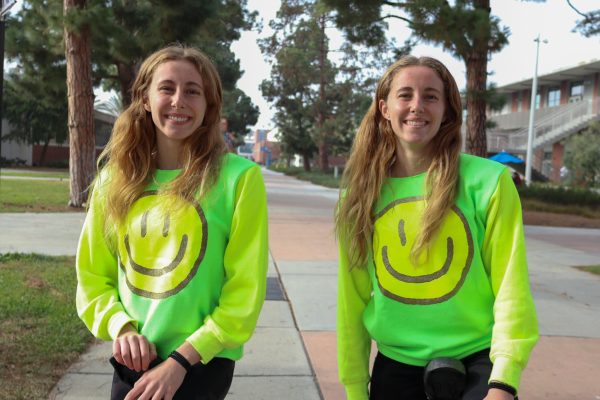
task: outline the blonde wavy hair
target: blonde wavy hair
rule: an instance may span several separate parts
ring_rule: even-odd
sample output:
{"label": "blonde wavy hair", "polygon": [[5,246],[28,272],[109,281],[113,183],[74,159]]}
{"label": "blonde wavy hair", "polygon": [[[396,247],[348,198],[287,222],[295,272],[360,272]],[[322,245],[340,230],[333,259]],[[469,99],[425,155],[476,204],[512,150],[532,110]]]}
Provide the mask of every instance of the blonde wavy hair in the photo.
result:
{"label": "blonde wavy hair", "polygon": [[[107,170],[105,211],[109,221],[121,223],[132,205],[140,196],[150,181],[157,167],[155,156],[157,150],[156,129],[150,112],[145,110],[144,106],[154,74],[158,66],[168,61],[187,61],[194,65],[201,75],[207,106],[203,121],[197,131],[184,140],[180,157],[183,172],[164,190],[164,194],[172,194],[179,198],[190,199],[198,193],[201,198],[215,183],[219,174],[222,157],[226,152],[226,146],[219,128],[222,103],[222,91],[220,79],[216,68],[207,56],[197,49],[180,45],[170,45],[150,55],[142,64],[132,87],[132,101],[115,122],[110,140],[98,159],[98,169]],[[105,174],[99,174],[98,179]]]}
{"label": "blonde wavy hair", "polygon": [[429,148],[432,159],[427,171],[425,197],[426,205],[419,234],[411,251],[411,257],[414,261],[426,248],[440,226],[445,215],[454,203],[458,178],[459,157],[461,149],[461,140],[462,108],[459,90],[453,77],[444,65],[434,58],[424,57],[404,56],[387,69],[379,81],[376,90],[374,100],[359,126],[342,179],[341,187],[343,195],[338,203],[336,217],[336,232],[338,239],[346,244],[351,268],[365,266],[372,240],[374,225],[374,207],[379,197],[382,186],[394,163],[400,161],[395,158],[398,141],[389,123],[380,112],[379,105],[380,100],[387,101],[394,77],[404,68],[412,66],[425,66],[435,71],[444,83],[445,114],[438,132],[429,144]]}

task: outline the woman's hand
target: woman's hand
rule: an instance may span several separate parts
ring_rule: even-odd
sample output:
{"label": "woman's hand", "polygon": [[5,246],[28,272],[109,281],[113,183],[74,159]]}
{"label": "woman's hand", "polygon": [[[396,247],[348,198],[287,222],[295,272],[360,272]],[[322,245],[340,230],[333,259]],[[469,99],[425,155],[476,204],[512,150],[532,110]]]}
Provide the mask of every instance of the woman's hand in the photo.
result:
{"label": "woman's hand", "polygon": [[118,363],[125,365],[128,368],[138,372],[147,370],[150,364],[157,356],[155,346],[146,339],[143,335],[139,334],[131,324],[127,324],[121,331],[113,343],[113,355]]}
{"label": "woman's hand", "polygon": [[153,399],[172,400],[175,393],[181,385],[186,375],[186,371],[184,367],[171,358],[167,358],[166,360],[146,373],[135,383],[133,388],[127,395],[124,400],[148,400]]}
{"label": "woman's hand", "polygon": [[508,392],[501,389],[495,388],[490,388],[487,395],[484,399],[485,400],[514,400],[514,396]]}

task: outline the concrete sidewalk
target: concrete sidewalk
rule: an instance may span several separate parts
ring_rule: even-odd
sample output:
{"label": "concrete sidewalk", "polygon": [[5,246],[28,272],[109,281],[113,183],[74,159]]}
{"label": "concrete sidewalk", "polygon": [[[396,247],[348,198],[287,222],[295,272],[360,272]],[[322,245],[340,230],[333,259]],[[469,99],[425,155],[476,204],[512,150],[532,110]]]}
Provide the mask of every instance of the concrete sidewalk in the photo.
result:
{"label": "concrete sidewalk", "polygon": [[[245,357],[237,363],[234,381],[228,399],[317,399],[334,400],[346,398],[337,377],[335,330],[337,255],[333,229],[333,211],[338,191],[317,186],[264,170],[269,200],[269,218],[271,262],[269,268],[269,296],[260,317],[256,333],[247,345]],[[526,233],[530,273],[542,337],[533,354],[524,376],[520,394],[523,399],[532,400],[599,399],[600,395],[600,318],[600,278],[570,267],[577,265],[600,264],[600,230],[538,227],[526,226]],[[0,214],[0,253],[10,251],[34,251],[52,254],[73,254],[84,214]],[[97,343],[74,364],[52,392],[53,399],[106,399],[110,390],[111,370],[106,360],[110,354],[110,344]],[[283,282],[283,292],[278,285]]]}
{"label": "concrete sidewalk", "polygon": [[[246,346],[244,358],[236,364],[235,376],[227,399],[241,400],[246,399],[263,399],[316,400],[320,399],[318,388],[298,331],[294,322],[290,307],[279,284],[279,278],[271,259],[268,275],[270,284],[265,304],[261,313],[255,334]],[[54,388],[50,395],[50,399],[72,400],[97,400],[110,398],[110,393],[112,378],[112,368],[107,361],[111,353],[111,343],[96,341],[80,359],[71,366],[67,373]]]}

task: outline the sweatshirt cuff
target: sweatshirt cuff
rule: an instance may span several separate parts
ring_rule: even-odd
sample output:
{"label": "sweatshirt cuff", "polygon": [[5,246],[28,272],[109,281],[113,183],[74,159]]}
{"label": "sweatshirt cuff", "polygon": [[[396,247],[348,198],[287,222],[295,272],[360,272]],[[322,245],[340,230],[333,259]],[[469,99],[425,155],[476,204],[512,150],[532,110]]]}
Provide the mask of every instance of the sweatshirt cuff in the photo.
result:
{"label": "sweatshirt cuff", "polygon": [[185,340],[200,354],[202,364],[206,364],[211,361],[214,357],[224,349],[223,345],[216,336],[216,335],[207,328],[206,322],[203,326]]}
{"label": "sweatshirt cuff", "polygon": [[131,323],[137,331],[137,321],[133,320],[128,314],[123,311],[119,311],[110,318],[108,325],[108,332],[111,339],[115,340],[123,327],[128,323]]}
{"label": "sweatshirt cuff", "polygon": [[366,382],[361,382],[357,383],[349,384],[344,385],[346,390],[347,400],[368,400],[368,391],[367,387],[368,383]]}
{"label": "sweatshirt cuff", "polygon": [[499,357],[501,356],[495,358],[489,382],[500,382],[508,385],[518,391],[521,375],[523,370],[519,364],[507,357]]}

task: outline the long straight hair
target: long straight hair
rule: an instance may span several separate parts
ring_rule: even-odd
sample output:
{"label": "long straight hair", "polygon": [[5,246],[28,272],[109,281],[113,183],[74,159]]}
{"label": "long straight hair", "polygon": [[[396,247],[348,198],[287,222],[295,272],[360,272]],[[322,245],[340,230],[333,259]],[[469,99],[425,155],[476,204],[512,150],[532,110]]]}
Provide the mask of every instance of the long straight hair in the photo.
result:
{"label": "long straight hair", "polygon": [[123,221],[130,207],[140,196],[150,181],[157,167],[155,156],[157,150],[156,129],[150,112],[145,110],[144,106],[154,74],[158,66],[168,61],[186,61],[194,65],[201,75],[207,106],[203,121],[196,131],[184,140],[180,156],[182,164],[182,172],[164,191],[184,199],[190,199],[198,194],[201,198],[215,183],[219,174],[222,157],[226,152],[226,146],[219,129],[222,101],[222,89],[218,72],[208,57],[197,49],[180,45],[171,45],[153,53],[143,62],[132,87],[132,101],[128,108],[119,116],[113,128],[111,138],[98,160],[99,169],[106,169],[108,177],[105,208],[108,219],[119,223]]}
{"label": "long straight hair", "polygon": [[412,66],[425,66],[436,72],[444,84],[445,114],[439,130],[428,145],[432,159],[427,171],[425,194],[426,206],[422,220],[421,229],[411,250],[411,259],[416,260],[419,254],[426,248],[440,226],[446,213],[454,204],[458,179],[458,168],[461,145],[461,137],[462,109],[459,90],[453,77],[444,65],[434,58],[424,57],[405,56],[389,67],[378,82],[374,99],[358,129],[344,173],[341,186],[343,195],[338,204],[336,216],[336,234],[346,245],[351,268],[365,266],[372,240],[374,225],[374,206],[379,198],[383,183],[389,175],[392,165],[396,162],[400,162],[395,155],[399,143],[388,121],[384,118],[379,109],[380,100],[387,101],[393,79],[402,69]]}

